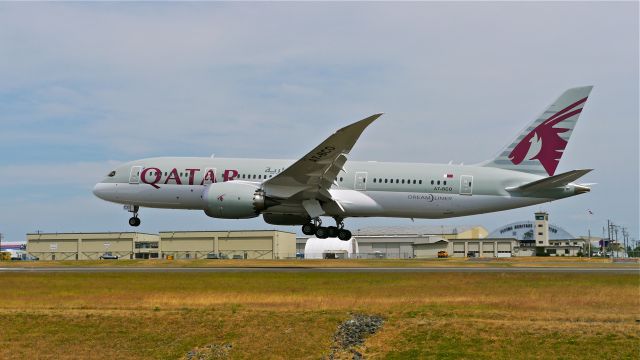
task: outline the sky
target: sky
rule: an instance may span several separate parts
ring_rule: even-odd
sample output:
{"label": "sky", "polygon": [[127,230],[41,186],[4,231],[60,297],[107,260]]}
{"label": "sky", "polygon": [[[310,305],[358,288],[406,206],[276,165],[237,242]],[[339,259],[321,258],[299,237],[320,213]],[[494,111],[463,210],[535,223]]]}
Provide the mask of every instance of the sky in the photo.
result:
{"label": "sky", "polygon": [[[493,157],[568,87],[595,85],[556,173],[591,167],[594,170],[580,181],[597,184],[589,194],[511,211],[442,220],[380,219],[347,219],[347,227],[353,230],[372,225],[484,225],[489,231],[513,221],[532,220],[534,211],[548,210],[551,221],[575,235],[601,235],[607,219],[628,228],[631,237],[639,240],[639,2],[604,2],[306,3],[0,3],[0,231],[7,241],[24,241],[28,232],[131,231],[123,207],[95,198],[90,190],[116,165],[134,159],[156,156],[191,156],[299,158],[340,127],[380,111],[386,114],[367,129],[350,154],[352,160],[474,164]],[[274,227],[261,220],[213,220],[200,211],[142,209],[140,231],[238,229],[279,229],[298,232],[294,227]]]}

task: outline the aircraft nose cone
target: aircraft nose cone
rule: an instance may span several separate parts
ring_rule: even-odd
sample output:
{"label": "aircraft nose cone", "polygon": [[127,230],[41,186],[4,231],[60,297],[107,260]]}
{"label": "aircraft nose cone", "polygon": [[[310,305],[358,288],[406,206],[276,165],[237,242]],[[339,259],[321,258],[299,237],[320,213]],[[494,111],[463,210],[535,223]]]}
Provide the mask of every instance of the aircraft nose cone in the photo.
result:
{"label": "aircraft nose cone", "polygon": [[94,187],[92,191],[95,196],[99,198],[105,200],[109,200],[107,199],[108,195],[108,185],[103,183],[97,183]]}
{"label": "aircraft nose cone", "polygon": [[101,193],[99,183],[95,185],[92,191],[95,196],[99,198],[101,198],[100,193]]}

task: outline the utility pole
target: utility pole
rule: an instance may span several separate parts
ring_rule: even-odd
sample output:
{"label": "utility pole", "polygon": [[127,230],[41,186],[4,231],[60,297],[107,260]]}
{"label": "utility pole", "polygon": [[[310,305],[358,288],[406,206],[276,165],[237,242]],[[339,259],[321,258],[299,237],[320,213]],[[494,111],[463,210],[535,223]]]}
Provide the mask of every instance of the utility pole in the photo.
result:
{"label": "utility pole", "polygon": [[628,227],[624,226],[622,228],[622,241],[624,244],[624,254],[628,255],[625,257],[629,257],[629,253],[627,247],[627,228]]}
{"label": "utility pole", "polygon": [[602,244],[603,250],[603,254],[606,258],[606,250],[607,246],[606,245],[606,241],[608,241],[610,245],[611,231],[611,221],[609,220],[607,220],[607,238],[605,242],[604,239]]}
{"label": "utility pole", "polygon": [[590,259],[591,255],[591,236],[590,227],[588,230],[588,256]]}
{"label": "utility pole", "polygon": [[618,225],[617,225],[613,228],[613,232],[616,237],[616,257],[620,257],[620,245],[618,242]]}

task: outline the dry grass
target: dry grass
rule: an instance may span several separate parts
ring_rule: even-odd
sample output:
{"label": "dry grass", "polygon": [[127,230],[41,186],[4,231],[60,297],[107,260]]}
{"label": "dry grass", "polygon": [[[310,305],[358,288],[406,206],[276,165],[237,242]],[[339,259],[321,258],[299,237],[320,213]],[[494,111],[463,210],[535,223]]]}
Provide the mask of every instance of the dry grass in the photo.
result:
{"label": "dry grass", "polygon": [[368,340],[363,349],[368,358],[603,358],[632,358],[640,352],[639,309],[640,303],[638,275],[517,273],[111,273],[2,273],[1,278],[0,316],[4,319],[0,337],[0,358],[104,358],[177,359],[192,348],[209,344],[233,343],[232,358],[319,358],[327,354],[336,325],[353,311],[382,314],[387,320],[382,330]]}
{"label": "dry grass", "polygon": [[377,259],[335,260],[210,260],[203,259],[193,260],[95,260],[69,261],[33,261],[29,262],[11,261],[0,261],[0,267],[137,267],[261,267],[325,268],[340,267],[445,267],[449,266],[482,267],[537,267],[542,266],[565,267],[625,267],[638,268],[638,263],[619,263],[613,264],[610,259],[602,258],[552,257],[515,257],[511,258],[484,258],[479,261],[475,259],[458,258],[436,259]]}

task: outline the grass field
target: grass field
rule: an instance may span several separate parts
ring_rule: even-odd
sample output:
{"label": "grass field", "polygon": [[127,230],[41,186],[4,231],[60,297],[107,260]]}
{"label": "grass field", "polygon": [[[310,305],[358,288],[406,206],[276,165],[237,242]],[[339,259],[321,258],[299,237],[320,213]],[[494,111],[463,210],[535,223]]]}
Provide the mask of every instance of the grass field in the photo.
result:
{"label": "grass field", "polygon": [[192,349],[209,345],[231,344],[230,357],[241,359],[319,359],[328,356],[336,326],[355,312],[382,315],[386,320],[380,331],[368,338],[360,350],[369,359],[465,358],[469,359],[558,358],[569,359],[636,358],[640,352],[640,285],[638,276],[633,274],[501,273],[259,273],[0,273],[2,326],[0,332],[0,359],[113,359],[179,359]]}
{"label": "grass field", "polygon": [[73,260],[63,261],[6,261],[0,262],[0,267],[444,267],[451,266],[458,267],[462,266],[469,267],[537,267],[542,266],[565,267],[638,267],[638,263],[619,263],[613,264],[610,259],[602,258],[549,257],[515,257],[511,258],[485,258],[479,259],[457,258],[435,259],[366,259],[344,260],[208,260],[204,259],[194,260],[91,260],[77,261]]}

